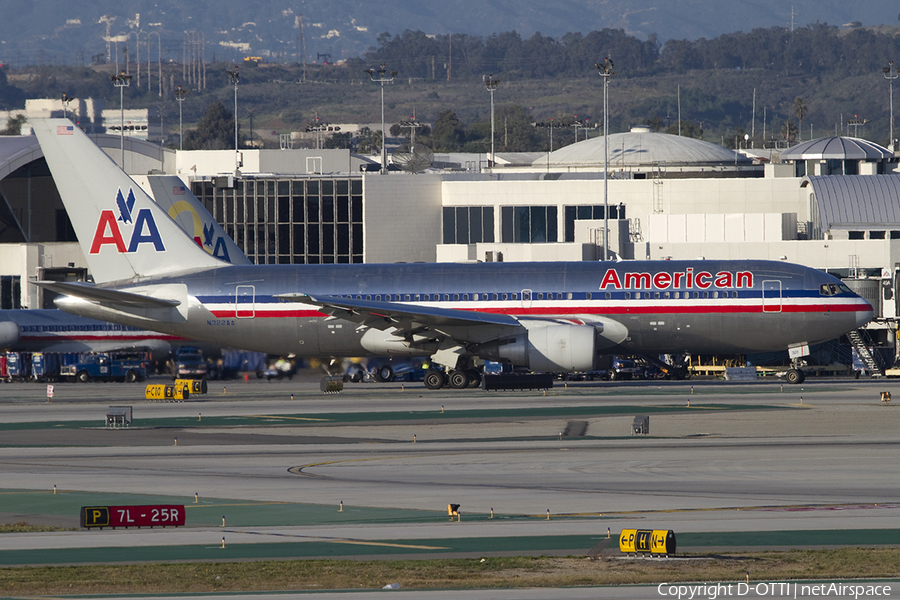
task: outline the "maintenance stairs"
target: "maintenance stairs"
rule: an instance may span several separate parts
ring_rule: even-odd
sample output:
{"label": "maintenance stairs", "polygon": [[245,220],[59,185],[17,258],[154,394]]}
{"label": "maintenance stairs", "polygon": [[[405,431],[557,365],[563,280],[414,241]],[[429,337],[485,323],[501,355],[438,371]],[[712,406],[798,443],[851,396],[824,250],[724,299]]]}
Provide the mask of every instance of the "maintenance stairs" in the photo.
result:
{"label": "maintenance stairs", "polygon": [[847,336],[861,361],[865,364],[867,371],[874,377],[883,377],[885,373],[884,369],[869,348],[872,344],[872,340],[868,334],[864,329],[850,331]]}

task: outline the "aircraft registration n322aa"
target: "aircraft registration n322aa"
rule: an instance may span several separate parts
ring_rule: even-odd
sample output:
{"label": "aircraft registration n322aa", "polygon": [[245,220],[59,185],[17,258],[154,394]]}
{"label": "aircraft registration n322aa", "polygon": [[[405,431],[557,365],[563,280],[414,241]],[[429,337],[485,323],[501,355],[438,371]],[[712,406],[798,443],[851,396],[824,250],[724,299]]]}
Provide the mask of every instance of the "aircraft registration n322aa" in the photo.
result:
{"label": "aircraft registration n322aa", "polygon": [[[56,299],[57,306],[72,313],[243,349],[308,357],[384,356],[430,356],[433,363],[450,369],[448,375],[434,368],[425,375],[427,387],[465,387],[478,379],[477,359],[501,361],[540,372],[592,371],[602,354],[730,354],[805,348],[810,344],[830,340],[867,323],[873,316],[872,306],[831,275],[807,267],[783,262],[749,260],[645,261],[547,263],[267,265],[243,266],[227,264],[198,247],[120,168],[79,129],[62,136],[58,127],[72,125],[68,120],[50,119],[34,122],[35,131],[96,283],[35,282],[65,295]],[[791,369],[788,381],[802,382],[803,370]]]}

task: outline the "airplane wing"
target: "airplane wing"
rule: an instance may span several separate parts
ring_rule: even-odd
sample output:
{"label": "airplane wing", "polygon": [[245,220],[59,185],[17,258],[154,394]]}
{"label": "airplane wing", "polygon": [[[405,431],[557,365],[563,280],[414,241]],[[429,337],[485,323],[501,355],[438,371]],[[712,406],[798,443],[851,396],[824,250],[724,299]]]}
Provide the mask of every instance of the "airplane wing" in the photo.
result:
{"label": "airplane wing", "polygon": [[390,302],[373,301],[340,297],[290,293],[275,296],[279,298],[302,303],[317,307],[323,313],[370,327],[383,330],[394,328],[402,332],[411,332],[425,329],[449,335],[451,329],[490,326],[520,331],[522,326],[517,319],[508,315],[427,307]]}
{"label": "airplane wing", "polygon": [[143,295],[95,286],[95,285],[77,282],[33,281],[33,284],[57,293],[104,304],[118,305],[130,308],[147,308],[151,309],[179,307],[181,301],[161,299]]}

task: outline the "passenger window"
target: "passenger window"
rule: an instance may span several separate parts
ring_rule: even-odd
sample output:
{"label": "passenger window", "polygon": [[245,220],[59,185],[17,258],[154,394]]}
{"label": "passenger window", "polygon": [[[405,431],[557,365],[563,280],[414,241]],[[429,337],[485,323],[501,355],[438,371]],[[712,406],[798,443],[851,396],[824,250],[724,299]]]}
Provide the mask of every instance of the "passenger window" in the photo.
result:
{"label": "passenger window", "polygon": [[501,297],[504,301],[508,299],[508,295],[507,293],[503,293],[502,295],[501,293]]}
{"label": "passenger window", "polygon": [[607,299],[607,300],[611,299],[611,294],[610,292],[606,292],[605,295],[605,299]]}
{"label": "passenger window", "polygon": [[693,293],[693,297],[694,299],[698,299],[700,297],[699,292],[695,291]]}
{"label": "passenger window", "polygon": [[517,300],[518,298],[518,294],[516,293],[512,293],[511,295],[511,299],[513,300]]}
{"label": "passenger window", "polygon": [[370,300],[372,299],[371,295],[366,295],[366,300]]}
{"label": "passenger window", "polygon": [[448,294],[444,294],[444,301],[449,301],[450,299],[450,295]]}
{"label": "passenger window", "polygon": [[664,294],[664,298],[667,299],[669,299],[671,295],[670,292],[665,292]]}
{"label": "passenger window", "polygon": [[570,300],[573,299],[573,294],[571,293],[567,293],[566,295],[566,299]]}
{"label": "passenger window", "polygon": [[479,295],[478,293],[474,293],[472,296],[473,301],[478,301],[479,299]]}
{"label": "passenger window", "polygon": [[375,297],[376,302],[381,300],[381,296],[382,295],[378,294]]}
{"label": "passenger window", "polygon": [[641,292],[635,292],[635,296],[634,294],[635,299],[641,299]]}
{"label": "passenger window", "polygon": [[492,299],[495,301],[497,301],[499,299],[499,295],[497,293],[493,293],[492,295]]}
{"label": "passenger window", "polygon": [[719,296],[719,295],[718,291],[714,291],[712,297],[714,298],[718,298]]}
{"label": "passenger window", "polygon": [[704,299],[708,299],[709,297],[709,293],[708,291],[704,291],[703,293],[703,297]]}
{"label": "passenger window", "polygon": [[586,293],[586,298],[587,300],[591,300],[592,298],[592,294],[589,292]]}
{"label": "passenger window", "polygon": [[625,299],[630,299],[631,297],[631,293],[629,292],[625,292]]}
{"label": "passenger window", "polygon": [[544,298],[544,294],[541,292],[540,291],[537,295],[537,299],[539,300],[543,300]]}
{"label": "passenger window", "polygon": [[459,301],[460,296],[458,295],[460,294],[453,294],[453,301]]}
{"label": "passenger window", "polygon": [[658,292],[654,292],[654,298],[656,299],[660,299],[660,293]]}
{"label": "passenger window", "polygon": [[561,293],[557,293],[556,295],[556,299],[558,300],[562,300],[563,298],[563,294]]}
{"label": "passenger window", "polygon": [[411,301],[411,295],[409,294],[405,294],[404,297],[405,301]]}
{"label": "passenger window", "polygon": [[468,301],[469,299],[469,294],[465,293],[466,294],[463,294],[462,298],[464,301]]}

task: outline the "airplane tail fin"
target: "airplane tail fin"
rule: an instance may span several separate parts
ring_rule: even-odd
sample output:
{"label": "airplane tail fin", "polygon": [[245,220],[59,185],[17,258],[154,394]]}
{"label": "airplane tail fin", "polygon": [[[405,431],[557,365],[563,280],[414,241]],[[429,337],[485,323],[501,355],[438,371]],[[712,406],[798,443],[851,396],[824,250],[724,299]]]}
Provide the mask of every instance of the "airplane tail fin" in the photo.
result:
{"label": "airplane tail fin", "polygon": [[195,269],[222,267],[227,265],[199,248],[170,217],[101,149],[68,119],[39,119],[31,124],[36,135],[95,281],[99,283],[111,281],[130,280]]}
{"label": "airplane tail fin", "polygon": [[150,175],[148,180],[154,199],[194,240],[201,248],[216,258],[235,265],[248,265],[253,264],[232,239],[213,218],[202,204],[179,177],[175,175]]}

